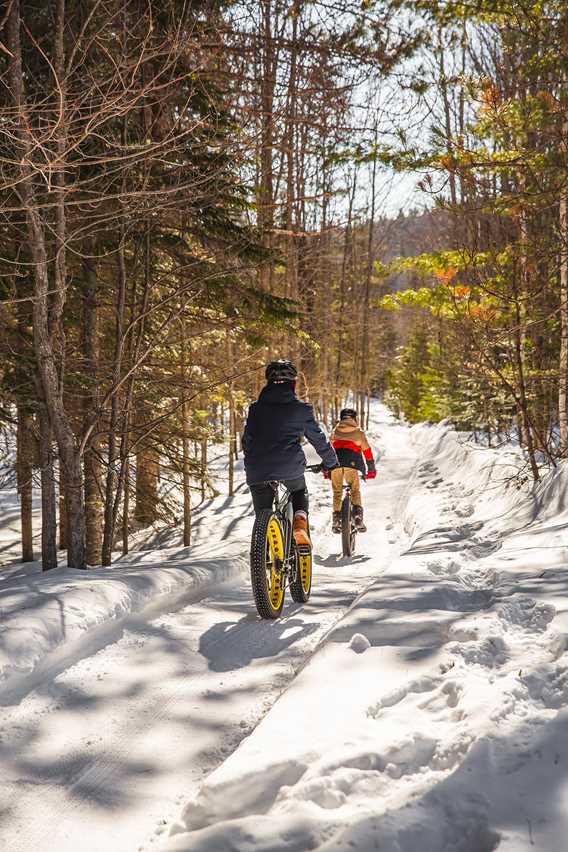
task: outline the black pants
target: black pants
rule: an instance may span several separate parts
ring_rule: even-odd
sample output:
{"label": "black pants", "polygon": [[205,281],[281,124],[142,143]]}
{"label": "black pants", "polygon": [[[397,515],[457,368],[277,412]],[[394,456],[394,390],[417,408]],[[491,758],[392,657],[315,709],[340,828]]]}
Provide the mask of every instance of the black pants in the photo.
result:
{"label": "black pants", "polygon": [[[291,492],[294,512],[301,511],[309,512],[309,499],[304,476],[295,479],[283,481],[284,486]],[[256,515],[263,509],[271,509],[273,505],[274,495],[274,491],[271,485],[266,482],[250,484],[250,490]]]}

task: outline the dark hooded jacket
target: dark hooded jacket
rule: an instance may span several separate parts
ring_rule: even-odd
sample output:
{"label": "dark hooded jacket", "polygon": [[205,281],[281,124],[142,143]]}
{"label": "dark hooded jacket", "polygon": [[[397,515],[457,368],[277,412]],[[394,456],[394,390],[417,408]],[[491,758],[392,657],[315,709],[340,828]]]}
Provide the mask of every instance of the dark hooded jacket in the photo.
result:
{"label": "dark hooded jacket", "polygon": [[322,460],[324,468],[332,468],[338,465],[336,454],[329,441],[315,419],[312,406],[299,400],[295,394],[293,382],[268,383],[261,393],[258,400],[250,406],[243,437],[244,462],[248,484],[295,479],[303,475],[307,460],[299,442],[305,437],[310,442]]}

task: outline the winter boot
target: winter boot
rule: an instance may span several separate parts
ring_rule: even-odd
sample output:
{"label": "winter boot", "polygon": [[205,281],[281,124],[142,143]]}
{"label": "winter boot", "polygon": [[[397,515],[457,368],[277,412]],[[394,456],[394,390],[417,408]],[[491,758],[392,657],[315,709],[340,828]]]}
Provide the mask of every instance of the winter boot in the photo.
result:
{"label": "winter boot", "polygon": [[356,527],[359,532],[366,532],[367,529],[364,523],[363,516],[363,506],[353,506],[353,516],[354,522]]}
{"label": "winter boot", "polygon": [[341,533],[342,528],[341,517],[341,511],[333,511],[332,516],[332,533]]}
{"label": "winter boot", "polygon": [[300,510],[295,513],[293,524],[293,534],[296,545],[300,547],[311,547],[311,543],[308,530],[308,521],[306,512]]}

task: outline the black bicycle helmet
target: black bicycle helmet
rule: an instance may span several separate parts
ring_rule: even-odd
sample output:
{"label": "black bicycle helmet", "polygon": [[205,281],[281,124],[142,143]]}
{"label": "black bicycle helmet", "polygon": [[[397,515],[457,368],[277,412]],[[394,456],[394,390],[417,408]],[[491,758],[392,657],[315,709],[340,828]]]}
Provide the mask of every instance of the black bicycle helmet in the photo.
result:
{"label": "black bicycle helmet", "polygon": [[347,418],[358,419],[357,411],[352,408],[345,408],[340,411],[340,421]]}
{"label": "black bicycle helmet", "polygon": [[274,382],[295,381],[298,375],[297,370],[290,360],[283,360],[281,359],[268,364],[265,371],[265,377],[268,382]]}

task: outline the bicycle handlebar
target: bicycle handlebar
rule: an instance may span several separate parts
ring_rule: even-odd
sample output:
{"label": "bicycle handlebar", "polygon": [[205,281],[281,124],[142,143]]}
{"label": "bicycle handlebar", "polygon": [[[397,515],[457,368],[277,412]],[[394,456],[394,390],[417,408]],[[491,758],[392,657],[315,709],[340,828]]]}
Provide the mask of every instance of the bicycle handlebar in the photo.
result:
{"label": "bicycle handlebar", "polygon": [[[324,469],[323,465],[321,464],[307,465],[305,470],[314,473],[319,473],[323,472],[325,473],[328,469]],[[361,476],[361,481],[365,482],[367,478],[366,474],[359,472]]]}

